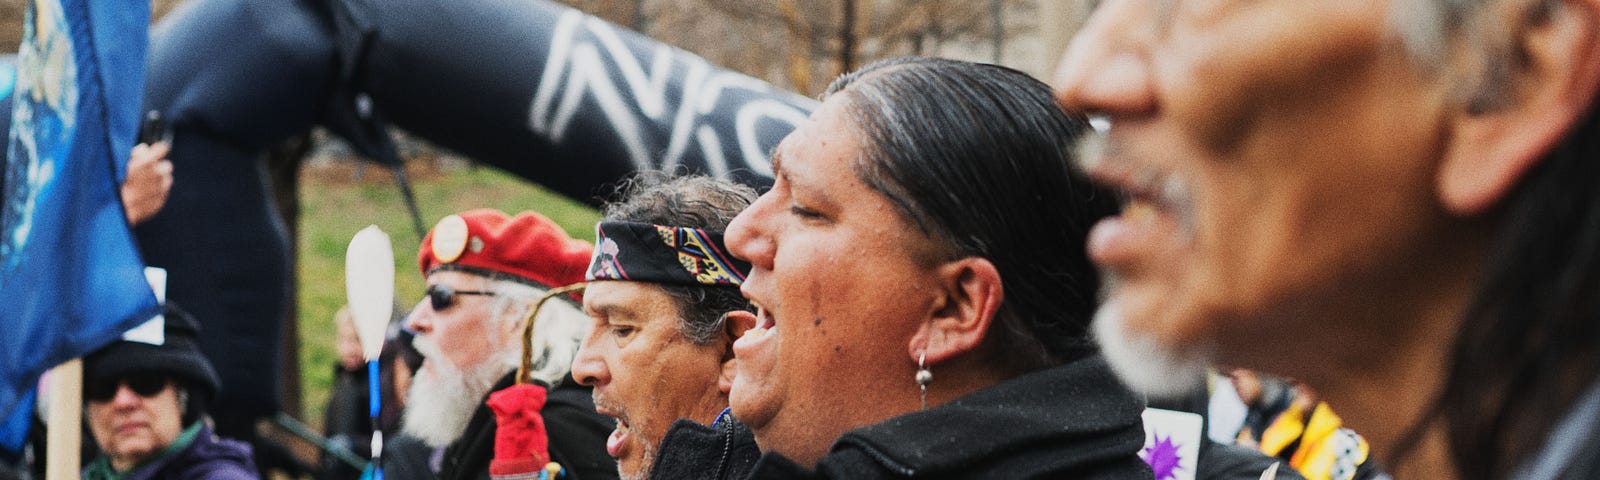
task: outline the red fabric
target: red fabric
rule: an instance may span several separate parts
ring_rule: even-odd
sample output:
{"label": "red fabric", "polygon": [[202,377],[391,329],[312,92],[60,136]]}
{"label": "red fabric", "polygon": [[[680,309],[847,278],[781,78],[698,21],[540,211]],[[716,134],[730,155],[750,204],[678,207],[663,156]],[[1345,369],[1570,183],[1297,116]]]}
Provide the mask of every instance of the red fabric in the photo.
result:
{"label": "red fabric", "polygon": [[490,465],[490,475],[495,476],[522,474],[540,471],[549,461],[547,431],[540,411],[546,402],[546,389],[540,385],[523,384],[510,387],[490,394],[487,404],[495,415],[497,426],[493,458]]}
{"label": "red fabric", "polygon": [[[559,226],[545,216],[529,211],[522,212],[513,217],[494,209],[477,209],[457,214],[465,221],[468,231],[468,244],[458,257],[447,264],[489,270],[514,275],[548,288],[555,288],[583,281],[592,253],[592,245],[586,241],[572,238]],[[425,275],[442,263],[434,254],[432,243],[434,232],[430,231],[421,243],[418,256],[420,270]]]}

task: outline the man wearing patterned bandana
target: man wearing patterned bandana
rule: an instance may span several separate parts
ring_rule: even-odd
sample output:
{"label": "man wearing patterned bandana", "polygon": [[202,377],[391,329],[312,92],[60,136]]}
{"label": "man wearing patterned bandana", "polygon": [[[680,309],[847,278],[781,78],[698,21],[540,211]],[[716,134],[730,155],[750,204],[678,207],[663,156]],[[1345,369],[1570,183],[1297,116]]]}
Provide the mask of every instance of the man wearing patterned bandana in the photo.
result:
{"label": "man wearing patterned bandana", "polygon": [[[748,303],[737,290],[749,265],[730,257],[719,232],[756,197],[747,187],[705,177],[646,177],[634,180],[624,199],[607,207],[605,218],[597,227],[597,241],[584,298],[584,307],[595,323],[573,363],[573,378],[592,389],[598,412],[616,418],[616,428],[607,442],[607,452],[617,459],[622,478],[741,478],[759,454],[748,430],[726,413],[733,369],[732,342],[755,322]],[[665,438],[723,453],[719,458],[682,461],[658,455]]]}
{"label": "man wearing patterned bandana", "polygon": [[423,240],[418,259],[421,272],[426,276],[428,295],[411,310],[405,325],[416,334],[414,344],[426,358],[413,379],[402,429],[433,447],[446,447],[438,477],[446,479],[480,479],[543,468],[548,460],[565,467],[567,480],[615,478],[615,464],[600,452],[607,432],[605,418],[595,414],[586,389],[566,381],[571,359],[589,324],[575,304],[557,298],[545,303],[536,320],[530,377],[538,383],[555,386],[527,404],[533,424],[522,429],[533,443],[548,440],[547,451],[530,456],[504,456],[501,435],[513,433],[518,429],[506,428],[497,396],[509,388],[521,357],[521,334],[534,303],[549,289],[580,282],[591,248],[587,242],[570,238],[560,227],[537,213],[524,212],[513,217],[496,210],[482,209],[444,217]]}

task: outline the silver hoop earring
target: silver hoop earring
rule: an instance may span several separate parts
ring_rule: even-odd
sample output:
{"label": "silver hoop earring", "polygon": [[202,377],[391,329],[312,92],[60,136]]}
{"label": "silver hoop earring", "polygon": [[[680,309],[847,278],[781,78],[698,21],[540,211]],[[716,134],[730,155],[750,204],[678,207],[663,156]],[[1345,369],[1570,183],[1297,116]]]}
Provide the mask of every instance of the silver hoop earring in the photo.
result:
{"label": "silver hoop earring", "polygon": [[932,373],[925,365],[926,354],[924,350],[919,356],[918,363],[918,370],[915,374],[914,379],[919,386],[921,399],[921,406],[922,410],[926,410],[927,406],[926,400],[927,388],[933,377]]}

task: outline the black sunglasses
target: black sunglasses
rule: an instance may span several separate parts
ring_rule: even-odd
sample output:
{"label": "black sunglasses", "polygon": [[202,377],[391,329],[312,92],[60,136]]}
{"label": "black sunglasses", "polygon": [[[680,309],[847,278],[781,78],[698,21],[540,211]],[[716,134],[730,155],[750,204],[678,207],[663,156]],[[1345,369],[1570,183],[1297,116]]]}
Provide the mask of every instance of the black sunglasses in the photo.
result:
{"label": "black sunglasses", "polygon": [[92,382],[85,385],[85,396],[89,401],[103,402],[108,401],[115,397],[121,385],[127,385],[134,393],[144,398],[149,398],[163,391],[170,384],[170,379],[166,375],[150,373],[140,373]]}
{"label": "black sunglasses", "polygon": [[458,291],[447,285],[441,284],[435,284],[427,287],[426,293],[431,303],[433,310],[438,311],[442,311],[449,308],[455,304],[457,295],[479,295],[492,296],[496,293],[488,291],[468,291],[462,290]]}

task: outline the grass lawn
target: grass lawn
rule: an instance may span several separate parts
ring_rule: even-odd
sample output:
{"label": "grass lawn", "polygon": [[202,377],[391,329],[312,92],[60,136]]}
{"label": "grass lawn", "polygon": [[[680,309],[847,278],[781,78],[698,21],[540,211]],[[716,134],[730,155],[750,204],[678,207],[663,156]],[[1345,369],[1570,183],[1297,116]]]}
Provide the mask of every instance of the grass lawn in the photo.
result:
{"label": "grass lawn", "polygon": [[[423,280],[417,269],[416,253],[420,242],[394,179],[386,169],[369,166],[358,173],[350,161],[303,167],[300,177],[301,214],[298,235],[298,315],[301,379],[305,418],[310,423],[319,424],[331,385],[334,361],[334,314],[346,301],[344,273],[345,251],[352,236],[360,229],[375,223],[391,237],[396,257],[396,299],[404,310],[414,306],[423,293]],[[575,237],[593,240],[593,226],[600,216],[594,209],[491,167],[443,166],[433,160],[416,160],[407,167],[426,229],[446,215],[474,208],[490,207],[511,213],[533,209],[553,219]]]}

